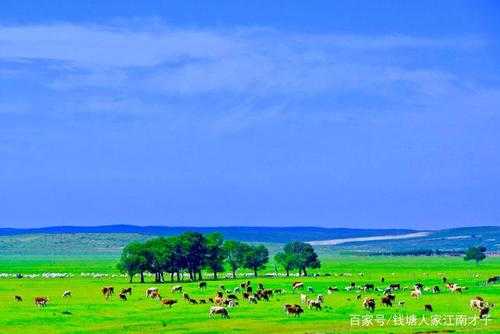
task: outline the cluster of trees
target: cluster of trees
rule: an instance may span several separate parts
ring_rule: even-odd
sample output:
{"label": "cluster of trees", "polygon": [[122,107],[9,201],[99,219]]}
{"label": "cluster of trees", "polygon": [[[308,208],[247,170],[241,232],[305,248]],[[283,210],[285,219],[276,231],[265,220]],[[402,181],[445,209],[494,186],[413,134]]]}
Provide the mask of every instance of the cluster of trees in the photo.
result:
{"label": "cluster of trees", "polygon": [[291,270],[298,270],[299,276],[302,275],[307,276],[307,268],[320,268],[320,261],[312,246],[309,244],[297,241],[286,244],[282,252],[277,253],[275,256],[275,261],[282,266],[285,270],[288,277]]}
{"label": "cluster of trees", "polygon": [[[234,279],[239,268],[251,269],[256,277],[259,271],[265,267],[269,260],[269,251],[264,245],[254,245],[232,240],[225,240],[219,232],[205,235],[195,232],[188,232],[178,236],[154,238],[143,243],[139,242],[132,242],[123,249],[118,267],[122,273],[127,273],[131,282],[135,275],[140,275],[140,280],[144,283],[144,273],[149,272],[155,275],[155,282],[164,282],[164,275],[169,273],[171,282],[175,279],[181,280],[184,273],[188,273],[191,280],[203,279],[202,274],[203,269],[212,272],[216,280],[218,274],[230,270]],[[310,245],[300,242],[293,242],[285,246],[283,252],[278,253],[275,258],[276,262],[283,267],[288,275],[291,270],[297,269],[300,274],[307,275],[306,268],[318,268],[320,264],[318,257]]]}
{"label": "cluster of trees", "polygon": [[205,235],[195,232],[188,232],[178,236],[155,238],[145,242],[132,242],[123,249],[118,266],[121,272],[129,274],[130,282],[136,274],[140,274],[140,280],[144,283],[144,273],[149,272],[155,275],[155,282],[164,281],[164,274],[168,273],[173,281],[175,276],[180,281],[184,273],[188,273],[191,280],[202,279],[202,271],[206,269],[212,272],[217,279],[217,274],[225,271],[225,261],[230,267],[235,277],[238,268],[247,268],[253,270],[255,275],[265,266],[269,259],[269,254],[267,248],[261,245],[252,245],[235,241],[225,241],[220,233],[214,233]]}

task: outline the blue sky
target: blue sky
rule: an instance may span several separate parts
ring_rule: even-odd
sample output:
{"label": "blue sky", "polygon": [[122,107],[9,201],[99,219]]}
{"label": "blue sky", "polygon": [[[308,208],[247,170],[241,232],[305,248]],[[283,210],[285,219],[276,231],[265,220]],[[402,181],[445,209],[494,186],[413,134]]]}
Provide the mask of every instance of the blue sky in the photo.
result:
{"label": "blue sky", "polygon": [[271,1],[219,1],[215,2],[163,1],[16,1],[2,1],[0,13],[0,226],[20,227],[64,225],[134,224],[143,225],[307,225],[341,227],[398,227],[424,229],[460,226],[499,225],[500,219],[500,66],[500,4],[495,1]]}

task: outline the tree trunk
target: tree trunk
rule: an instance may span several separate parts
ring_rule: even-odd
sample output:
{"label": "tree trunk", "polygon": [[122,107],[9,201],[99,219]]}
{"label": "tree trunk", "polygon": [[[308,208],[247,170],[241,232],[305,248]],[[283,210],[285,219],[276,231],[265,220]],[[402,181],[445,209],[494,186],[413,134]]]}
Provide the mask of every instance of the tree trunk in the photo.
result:
{"label": "tree trunk", "polygon": [[198,272],[198,278],[200,281],[204,278],[202,278],[202,273],[200,269]]}
{"label": "tree trunk", "polygon": [[178,283],[180,280],[180,272],[178,271],[176,273]]}
{"label": "tree trunk", "polygon": [[257,268],[254,268],[254,276],[257,277],[258,275]]}
{"label": "tree trunk", "polygon": [[217,280],[217,271],[215,271],[213,272],[214,278],[214,280]]}
{"label": "tree trunk", "polygon": [[305,267],[303,267],[304,276],[307,276],[307,272]]}
{"label": "tree trunk", "polygon": [[234,269],[233,268],[232,273],[233,279],[237,278],[236,277],[236,270]]}
{"label": "tree trunk", "polygon": [[133,277],[133,275],[129,275],[129,283],[132,283]]}
{"label": "tree trunk", "polygon": [[140,276],[140,282],[143,283],[144,283],[144,272],[141,271]]}
{"label": "tree trunk", "polygon": [[171,280],[172,283],[174,280],[174,273],[173,270],[170,274]]}
{"label": "tree trunk", "polygon": [[286,276],[289,277],[289,269],[286,269]]}

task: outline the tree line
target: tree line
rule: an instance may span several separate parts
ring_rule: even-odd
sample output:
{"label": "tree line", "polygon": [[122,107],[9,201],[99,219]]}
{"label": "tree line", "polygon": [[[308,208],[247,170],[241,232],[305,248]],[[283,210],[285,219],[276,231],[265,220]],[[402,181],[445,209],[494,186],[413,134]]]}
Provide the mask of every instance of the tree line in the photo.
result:
{"label": "tree line", "polygon": [[[145,242],[132,242],[123,249],[118,265],[118,269],[129,276],[131,283],[134,276],[139,275],[142,284],[144,280],[144,274],[148,272],[155,275],[155,282],[165,282],[165,275],[169,275],[171,281],[183,279],[184,273],[188,273],[190,280],[203,280],[203,270],[211,272],[216,280],[219,273],[223,273],[229,270],[235,279],[237,271],[241,268],[252,270],[255,276],[258,276],[258,271],[264,268],[269,261],[269,250],[263,245],[255,245],[233,240],[225,240],[220,233],[203,234],[195,232],[187,232],[177,236],[153,238]],[[286,245],[283,251],[275,255],[275,260],[278,265],[282,266],[288,276],[291,270],[298,270],[300,274],[307,275],[307,268],[318,268],[321,264],[313,248],[308,244],[300,242],[293,242]]]}

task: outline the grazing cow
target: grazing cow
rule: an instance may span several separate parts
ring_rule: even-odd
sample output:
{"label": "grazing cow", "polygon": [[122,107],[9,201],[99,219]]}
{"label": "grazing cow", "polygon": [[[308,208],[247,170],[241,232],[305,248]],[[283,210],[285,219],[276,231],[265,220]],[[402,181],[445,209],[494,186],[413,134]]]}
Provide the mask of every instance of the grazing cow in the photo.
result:
{"label": "grazing cow", "polygon": [[263,283],[258,283],[258,287],[261,291],[262,289],[263,291],[264,287]]}
{"label": "grazing cow", "polygon": [[466,288],[462,287],[461,287],[454,283],[450,283],[448,284],[447,285],[448,289],[452,292],[457,292],[462,293],[462,291]]}
{"label": "grazing cow", "polygon": [[114,294],[114,287],[110,286],[108,287],[103,287],[101,291],[102,291],[102,293],[105,297],[107,299],[112,295]]}
{"label": "grazing cow", "polygon": [[321,302],[318,300],[309,300],[308,302],[308,306],[310,309],[321,310]]}
{"label": "grazing cow", "polygon": [[124,293],[120,293],[119,295],[119,299],[123,301],[127,301],[127,294]]}
{"label": "grazing cow", "polygon": [[252,295],[253,296],[249,296],[248,298],[248,301],[253,304],[257,304],[257,297]]}
{"label": "grazing cow", "polygon": [[221,305],[223,303],[224,299],[222,296],[216,296],[214,299],[214,304],[219,305]]}
{"label": "grazing cow", "polygon": [[173,286],[171,289],[171,292],[174,293],[180,293],[184,290],[183,289],[181,285],[175,285],[177,286]]}
{"label": "grazing cow", "polygon": [[285,290],[280,288],[281,289],[274,289],[273,293],[274,292],[276,294],[282,294],[286,291]]}
{"label": "grazing cow", "polygon": [[340,290],[336,287],[328,287],[327,292],[329,294],[331,294],[336,291],[338,291]]}
{"label": "grazing cow", "polygon": [[15,301],[18,302],[22,302],[23,300],[21,296],[17,295],[15,297]]}
{"label": "grazing cow", "polygon": [[369,310],[370,312],[374,312],[376,304],[375,301],[375,299],[371,298],[365,298],[365,300],[363,302],[363,306],[364,308]]}
{"label": "grazing cow", "polygon": [[424,286],[422,283],[417,283],[414,285],[414,289],[423,290]]}
{"label": "grazing cow", "polygon": [[167,306],[170,308],[173,307],[171,306],[177,303],[177,300],[173,299],[165,299],[161,301],[162,305]]}
{"label": "grazing cow", "polygon": [[187,301],[191,298],[190,297],[187,293],[183,293],[183,299]]}
{"label": "grazing cow", "polygon": [[304,284],[301,282],[294,282],[292,285],[292,289],[294,290],[298,289],[302,289],[304,288]]}
{"label": "grazing cow", "polygon": [[301,304],[307,304],[309,299],[307,295],[305,294],[301,294],[300,297]]}
{"label": "grazing cow", "polygon": [[207,288],[207,282],[203,281],[199,283],[199,288],[202,289],[202,290]]}
{"label": "grazing cow", "polygon": [[366,291],[370,290],[374,290],[374,284],[365,284],[364,286],[364,290]]}
{"label": "grazing cow", "polygon": [[158,288],[154,287],[151,287],[146,290],[146,297],[152,298],[151,297],[151,295],[154,293],[159,293],[159,292]]}
{"label": "grazing cow", "polygon": [[433,308],[431,304],[425,304],[424,306],[424,310],[426,311],[433,312]]}
{"label": "grazing cow", "polygon": [[432,292],[435,293],[439,293],[440,291],[440,290],[439,286],[435,286],[432,288]]}
{"label": "grazing cow", "polygon": [[129,295],[133,294],[132,293],[132,288],[130,287],[126,288],[123,288],[121,291],[121,293]]}
{"label": "grazing cow", "polygon": [[209,313],[209,317],[215,317],[215,315],[221,315],[222,318],[230,319],[227,309],[221,306],[214,306],[210,308]]}
{"label": "grazing cow", "polygon": [[390,284],[389,287],[391,290],[399,290],[401,289],[401,285],[398,283],[393,283],[395,284]]}
{"label": "grazing cow", "polygon": [[301,306],[296,304],[294,305],[290,305],[286,304],[285,307],[287,315],[293,315],[297,317],[299,317],[301,313],[303,313],[304,312]]}
{"label": "grazing cow", "polygon": [[35,305],[40,307],[44,307],[46,306],[48,302],[48,298],[46,297],[35,297],[34,299]]}
{"label": "grazing cow", "polygon": [[206,300],[204,299],[200,299],[199,302],[199,304],[206,304]]}
{"label": "grazing cow", "polygon": [[482,297],[477,296],[477,297],[474,298],[470,300],[470,307],[472,308],[476,308],[480,310],[482,308],[486,306],[487,306],[487,304]]}
{"label": "grazing cow", "polygon": [[393,298],[390,297],[393,295],[386,295],[388,296],[383,296],[381,299],[381,303],[386,306],[391,307],[392,307],[393,303],[392,305]]}
{"label": "grazing cow", "polygon": [[70,290],[66,290],[65,292],[64,290],[62,297],[64,298],[71,297],[72,295],[71,291]]}
{"label": "grazing cow", "polygon": [[422,294],[421,290],[420,289],[416,289],[411,292],[411,297],[419,298]]}
{"label": "grazing cow", "polygon": [[253,288],[250,286],[249,285],[246,289],[247,294],[248,293],[252,293],[253,292]]}
{"label": "grazing cow", "polygon": [[161,300],[162,298],[160,294],[159,295],[159,291],[154,291],[150,294],[149,298],[157,300]]}
{"label": "grazing cow", "polygon": [[500,281],[500,276],[495,276],[488,278],[487,283],[488,284],[496,283],[496,282]]}
{"label": "grazing cow", "polygon": [[488,316],[488,315],[490,311],[490,307],[484,307],[480,309],[479,318],[482,319]]}

